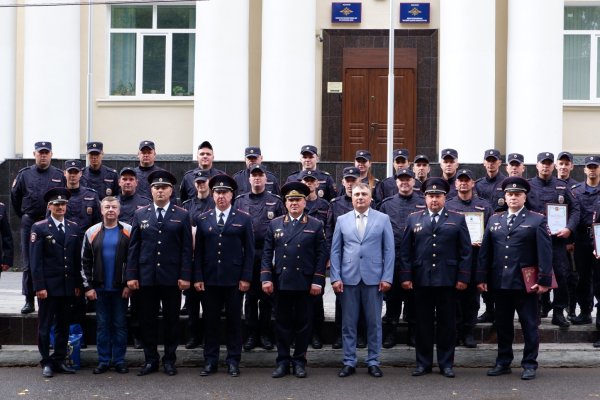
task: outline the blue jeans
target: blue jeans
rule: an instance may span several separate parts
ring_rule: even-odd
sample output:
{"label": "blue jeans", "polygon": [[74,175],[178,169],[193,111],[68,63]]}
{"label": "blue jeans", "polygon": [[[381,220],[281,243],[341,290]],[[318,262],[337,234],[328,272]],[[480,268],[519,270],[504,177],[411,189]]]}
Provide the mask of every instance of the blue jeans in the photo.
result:
{"label": "blue jeans", "polygon": [[111,359],[113,365],[125,364],[124,356],[125,357],[127,341],[127,325],[126,316],[128,300],[121,297],[122,290],[110,291],[103,291],[99,290],[97,293],[96,310],[97,328],[97,339],[96,337],[99,364],[111,365]]}

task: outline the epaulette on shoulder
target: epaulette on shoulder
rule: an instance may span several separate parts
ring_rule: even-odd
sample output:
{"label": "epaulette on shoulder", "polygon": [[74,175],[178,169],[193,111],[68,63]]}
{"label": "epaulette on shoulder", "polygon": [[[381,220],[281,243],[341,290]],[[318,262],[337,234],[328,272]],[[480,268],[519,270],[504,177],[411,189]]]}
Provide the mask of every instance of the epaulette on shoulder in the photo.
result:
{"label": "epaulette on shoulder", "polygon": [[31,168],[33,166],[27,166],[22,168],[17,172],[20,173],[26,170]]}
{"label": "epaulette on shoulder", "polygon": [[330,200],[330,204],[334,203],[334,202],[338,201],[339,197],[336,197]]}
{"label": "epaulette on shoulder", "polygon": [[173,207],[180,210],[188,212],[186,211],[188,210],[186,210],[182,207],[178,205],[173,205]]}
{"label": "epaulette on shoulder", "polygon": [[462,216],[462,213],[456,211],[445,209],[446,212],[452,214],[457,215],[461,214]]}
{"label": "epaulette on shoulder", "polygon": [[181,204],[184,205],[192,201],[194,199],[192,198],[186,200]]}
{"label": "epaulette on shoulder", "polygon": [[330,176],[330,173],[326,171],[321,170],[319,171],[326,175]]}
{"label": "epaulette on shoulder", "polygon": [[187,175],[191,173],[194,173],[195,169],[191,169],[193,170],[189,170],[184,173],[184,175]]}
{"label": "epaulette on shoulder", "polygon": [[86,189],[92,192],[97,194],[97,192],[94,188],[88,187],[86,187]]}
{"label": "epaulette on shoulder", "polygon": [[248,216],[250,216],[250,213],[249,213],[245,211],[240,209],[237,209],[234,211],[239,212]]}
{"label": "epaulette on shoulder", "polygon": [[476,183],[481,181],[486,177],[481,177],[477,179],[476,178],[475,183]]}
{"label": "epaulette on shoulder", "polygon": [[276,217],[271,221],[282,220],[284,217],[285,219],[286,214],[282,215]]}
{"label": "epaulette on shoulder", "polygon": [[415,211],[409,214],[410,217],[410,215],[419,214],[423,212],[424,211],[418,210],[420,211]]}
{"label": "epaulette on shoulder", "polygon": [[383,199],[380,204],[381,205],[389,201],[395,197],[395,195],[391,196],[390,196]]}
{"label": "epaulette on shoulder", "polygon": [[496,213],[495,211],[493,215],[499,215],[505,212],[503,211],[497,211]]}
{"label": "epaulette on shoulder", "polygon": [[534,211],[530,210],[529,209],[530,213],[536,214],[540,216],[545,217],[545,215],[541,213]]}
{"label": "epaulette on shoulder", "polygon": [[241,170],[237,172],[232,175],[232,177],[233,177],[243,174],[244,170]]}
{"label": "epaulette on shoulder", "polygon": [[43,225],[47,223],[47,219],[43,219],[43,220],[38,221],[33,224],[34,226],[37,225]]}
{"label": "epaulette on shoulder", "polygon": [[66,222],[76,226],[78,226],[77,222],[70,220],[65,219]]}
{"label": "epaulette on shoulder", "polygon": [[269,192],[269,194],[273,197],[277,198],[281,200],[283,200],[281,196],[280,195]]}

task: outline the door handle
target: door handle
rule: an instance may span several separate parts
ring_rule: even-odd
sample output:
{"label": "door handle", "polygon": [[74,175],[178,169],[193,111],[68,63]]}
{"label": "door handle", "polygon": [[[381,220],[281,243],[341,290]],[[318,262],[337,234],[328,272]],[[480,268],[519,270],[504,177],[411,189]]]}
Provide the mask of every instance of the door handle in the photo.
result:
{"label": "door handle", "polygon": [[376,127],[377,129],[378,124],[376,123],[371,123],[370,126],[372,132],[375,132]]}

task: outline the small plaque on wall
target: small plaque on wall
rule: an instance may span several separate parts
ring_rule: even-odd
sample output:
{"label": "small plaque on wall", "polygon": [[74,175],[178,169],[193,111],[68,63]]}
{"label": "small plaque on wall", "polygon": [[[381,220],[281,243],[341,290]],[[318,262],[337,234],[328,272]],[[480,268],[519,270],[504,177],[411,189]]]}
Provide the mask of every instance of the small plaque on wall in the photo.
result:
{"label": "small plaque on wall", "polygon": [[342,93],[342,82],[327,82],[327,93]]}
{"label": "small plaque on wall", "polygon": [[430,3],[400,3],[400,23],[430,23]]}
{"label": "small plaque on wall", "polygon": [[332,23],[361,23],[361,13],[362,3],[332,3]]}

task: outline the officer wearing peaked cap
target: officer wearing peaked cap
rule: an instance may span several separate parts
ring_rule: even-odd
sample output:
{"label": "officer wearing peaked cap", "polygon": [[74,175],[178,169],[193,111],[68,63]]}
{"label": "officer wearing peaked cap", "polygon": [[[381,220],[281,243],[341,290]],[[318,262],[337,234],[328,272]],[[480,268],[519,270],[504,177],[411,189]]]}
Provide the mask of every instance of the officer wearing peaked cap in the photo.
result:
{"label": "officer wearing peaked cap", "polygon": [[118,196],[117,196],[121,205],[121,208],[119,216],[119,221],[131,224],[136,210],[152,203],[151,199],[142,195],[137,191],[138,183],[137,176],[134,169],[130,167],[123,167],[119,174],[119,184],[120,192]]}
{"label": "officer wearing peaked cap", "polygon": [[31,226],[36,222],[45,218],[47,210],[47,204],[43,199],[44,195],[48,189],[59,186],[64,188],[65,180],[62,170],[51,165],[52,157],[52,143],[47,141],[35,142],[33,155],[35,159],[35,164],[24,168],[19,171],[12,184],[11,193],[11,202],[16,215],[21,218],[20,231],[21,252],[23,259],[22,293],[25,297],[25,304],[21,310],[24,315],[35,311],[34,300],[35,293],[32,286],[29,256],[29,250]]}
{"label": "officer wearing peaked cap", "polygon": [[210,141],[204,141],[198,145],[197,152],[197,158],[198,166],[195,168],[186,172],[182,180],[180,188],[180,199],[182,202],[187,200],[196,196],[196,189],[194,180],[196,172],[203,170],[208,172],[209,178],[216,175],[225,174],[225,172],[218,169],[213,166],[214,158],[214,151]]}
{"label": "officer wearing peaked cap", "polygon": [[430,170],[430,166],[429,159],[425,154],[419,154],[414,157],[413,163],[413,171],[415,175],[415,184],[414,189],[420,191],[423,182],[429,177]]}
{"label": "officer wearing peaked cap", "polygon": [[475,182],[475,189],[478,196],[488,201],[493,209],[494,207],[493,201],[498,198],[503,196],[501,185],[502,181],[507,177],[499,171],[502,163],[500,153],[500,151],[496,149],[489,149],[484,152],[483,164],[486,171],[486,175]]}
{"label": "officer wearing peaked cap", "polygon": [[[203,293],[203,314],[204,324],[209,327],[219,326],[222,308],[225,307],[227,323],[227,351],[226,362],[229,374],[236,378],[240,373],[239,364],[241,357],[242,341],[241,316],[243,293],[249,289],[252,280],[254,256],[254,236],[251,217],[246,212],[235,209],[232,205],[233,195],[237,187],[235,180],[227,175],[215,175],[209,181],[209,186],[212,190],[215,208],[199,216],[195,221],[196,225],[194,267],[194,288]],[[199,375],[204,376],[212,375],[217,371],[219,358],[219,329],[208,329],[205,334],[204,356],[206,365]]]}
{"label": "officer wearing peaked cap", "polygon": [[301,157],[300,158],[302,169],[291,174],[286,178],[286,183],[297,182],[299,173],[304,170],[312,170],[316,175],[319,182],[319,187],[317,191],[317,195],[325,200],[330,201],[336,196],[335,182],[329,173],[318,169],[317,165],[319,160],[318,151],[317,147],[313,145],[303,145],[300,150]]}
{"label": "officer wearing peaked cap", "polygon": [[[451,378],[455,377],[453,369],[456,323],[457,290],[464,290],[471,281],[471,241],[464,215],[446,210],[445,204],[446,194],[449,190],[448,182],[441,178],[429,178],[424,183],[421,189],[425,195],[427,210],[413,213],[408,217],[400,251],[400,258],[396,266],[400,271],[400,279],[403,289],[414,290],[416,315],[416,369],[412,372],[413,376],[419,376],[432,372],[434,333],[436,331],[437,358],[441,373],[446,377]],[[434,320],[437,326],[434,331]]]}
{"label": "officer wearing peaked cap", "polygon": [[385,199],[398,193],[398,188],[396,183],[397,173],[402,169],[410,169],[409,153],[408,149],[395,149],[393,152],[393,169],[394,173],[393,175],[382,180],[379,185],[377,185],[375,197],[378,204]]}
{"label": "officer wearing peaked cap", "polygon": [[239,171],[234,174],[233,177],[239,185],[235,195],[240,195],[251,191],[252,186],[250,182],[250,176],[251,174],[250,167],[257,164],[262,166],[267,179],[265,187],[267,192],[277,195],[280,195],[279,179],[276,175],[266,169],[263,163],[263,156],[260,147],[252,147],[246,147],[245,152],[245,158],[246,168]]}
{"label": "officer wearing peaked cap", "polygon": [[189,289],[192,276],[192,237],[191,224],[187,211],[174,205],[170,200],[176,180],[172,174],[164,170],[157,170],[148,175],[147,182],[151,187],[152,203],[136,211],[133,218],[126,274],[127,284],[131,290],[138,290],[140,314],[145,361],[144,365],[138,373],[140,377],[158,370],[160,358],[157,350],[158,338],[158,317],[161,302],[163,313],[164,355],[162,359],[165,374],[171,376],[177,373],[175,366],[178,341],[178,327],[181,298],[181,290]]}
{"label": "officer wearing peaked cap", "polygon": [[[495,214],[489,219],[480,248],[476,281],[481,292],[492,290],[495,294],[496,309],[495,318],[498,335],[498,353],[495,366],[487,372],[487,376],[496,376],[510,373],[513,356],[512,344],[514,337],[514,315],[516,310],[522,328],[525,346],[521,363],[523,370],[521,379],[527,380],[534,379],[536,375],[539,342],[538,327],[538,294],[546,292],[551,285],[552,265],[552,246],[545,216],[527,209],[525,200],[530,190],[530,183],[521,177],[507,177],[502,184],[508,209],[504,212]],[[538,269],[537,282],[526,285],[522,268],[536,265]]]}
{"label": "officer wearing peaked cap", "polygon": [[[301,378],[306,377],[306,353],[311,336],[313,304],[314,299],[321,294],[325,283],[325,269],[327,254],[322,222],[305,214],[306,197],[311,190],[302,182],[290,182],[282,187],[282,194],[285,198],[287,213],[271,221],[266,234],[261,266],[261,274],[262,290],[267,294],[276,294],[275,316],[277,337],[277,367],[271,376],[279,378],[290,373],[290,364],[296,377]],[[295,342],[294,353],[290,354],[291,342]]]}
{"label": "officer wearing peaked cap", "polygon": [[442,170],[442,178],[448,182],[449,186],[449,191],[446,196],[449,199],[456,195],[456,189],[454,183],[456,179],[456,171],[459,169],[458,154],[457,150],[450,148],[445,148],[440,153],[440,166]]}
{"label": "officer wearing peaked cap", "polygon": [[97,141],[87,142],[87,156],[89,163],[82,171],[82,185],[90,188],[96,191],[100,200],[107,196],[117,196],[119,187],[118,182],[119,175],[116,170],[103,164],[103,143]]}
{"label": "officer wearing peaked cap", "polygon": [[98,195],[93,189],[86,187],[81,184],[82,170],[83,166],[80,160],[67,160],[64,164],[64,173],[66,180],[66,186],[71,196],[67,208],[65,218],[77,223],[83,235],[87,229],[96,223],[101,221],[100,202]]}
{"label": "officer wearing peaked cap", "polygon": [[[366,150],[357,150],[355,154],[354,166],[359,170],[359,181],[368,185],[371,190],[374,203],[377,204],[383,199],[378,198],[378,193],[380,193],[379,187],[382,182],[374,176],[371,170],[371,166],[372,155],[370,151]],[[345,191],[344,187],[340,187],[338,194],[339,196],[344,195]]]}

